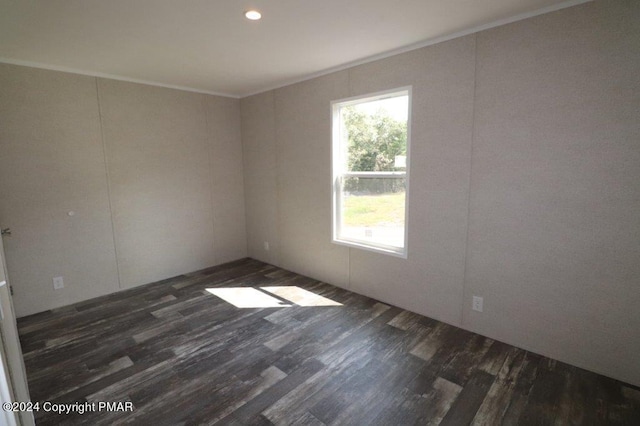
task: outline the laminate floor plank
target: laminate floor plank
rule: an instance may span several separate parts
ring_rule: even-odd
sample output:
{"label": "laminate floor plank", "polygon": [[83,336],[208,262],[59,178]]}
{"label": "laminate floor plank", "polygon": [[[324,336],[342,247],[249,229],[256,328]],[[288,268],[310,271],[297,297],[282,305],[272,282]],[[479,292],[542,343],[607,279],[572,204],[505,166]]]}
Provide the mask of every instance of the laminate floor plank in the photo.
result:
{"label": "laminate floor plank", "polygon": [[[92,411],[63,414],[40,411],[35,413],[37,425],[113,425],[117,424],[190,425],[406,425],[527,424],[615,425],[640,424],[640,389],[431,319],[262,262],[246,258],[17,320],[32,400],[62,404],[130,403],[133,411]],[[248,306],[249,299],[236,300],[218,297],[229,292],[255,295]],[[316,306],[327,298],[334,306]]]}

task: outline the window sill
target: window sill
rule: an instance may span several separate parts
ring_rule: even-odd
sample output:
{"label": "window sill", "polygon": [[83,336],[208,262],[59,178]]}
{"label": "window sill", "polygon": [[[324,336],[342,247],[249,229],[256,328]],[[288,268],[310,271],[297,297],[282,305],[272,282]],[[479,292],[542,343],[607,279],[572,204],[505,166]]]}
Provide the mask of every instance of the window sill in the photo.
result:
{"label": "window sill", "polygon": [[349,247],[356,248],[381,254],[383,254],[401,258],[403,259],[407,259],[407,252],[406,248],[388,247],[374,245],[368,242],[359,241],[355,240],[351,240],[339,239],[335,238],[331,240],[335,244]]}

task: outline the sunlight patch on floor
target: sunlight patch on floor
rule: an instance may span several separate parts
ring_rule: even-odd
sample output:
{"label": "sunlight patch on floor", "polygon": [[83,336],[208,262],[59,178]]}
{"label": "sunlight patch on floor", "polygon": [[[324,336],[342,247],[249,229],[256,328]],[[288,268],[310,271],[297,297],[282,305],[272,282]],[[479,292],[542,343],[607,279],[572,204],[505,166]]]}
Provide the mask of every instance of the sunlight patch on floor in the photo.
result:
{"label": "sunlight patch on floor", "polygon": [[260,287],[261,289],[269,292],[300,306],[342,306],[342,304],[332,300],[296,286],[276,286],[274,287]]}
{"label": "sunlight patch on floor", "polygon": [[329,306],[342,306],[342,304],[332,300],[296,286],[271,286],[258,288],[246,287],[207,288],[206,291],[239,308],[260,308],[283,307],[289,307],[294,305],[306,307]]}
{"label": "sunlight patch on floor", "polygon": [[261,291],[251,287],[233,287],[231,288],[207,288],[206,290],[212,294],[239,308],[259,308],[282,307],[292,306],[277,298],[271,296]]}

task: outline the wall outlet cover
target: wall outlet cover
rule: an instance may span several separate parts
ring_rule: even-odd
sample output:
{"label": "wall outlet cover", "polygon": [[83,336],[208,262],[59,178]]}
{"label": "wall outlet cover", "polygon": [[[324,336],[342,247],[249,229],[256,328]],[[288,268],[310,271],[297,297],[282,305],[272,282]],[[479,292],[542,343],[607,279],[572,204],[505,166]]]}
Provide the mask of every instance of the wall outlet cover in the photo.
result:
{"label": "wall outlet cover", "polygon": [[473,296],[472,307],[472,308],[474,311],[483,312],[483,297],[477,296]]}
{"label": "wall outlet cover", "polygon": [[53,282],[54,290],[58,290],[64,288],[64,284],[63,277],[59,276],[60,277],[55,277],[53,278]]}

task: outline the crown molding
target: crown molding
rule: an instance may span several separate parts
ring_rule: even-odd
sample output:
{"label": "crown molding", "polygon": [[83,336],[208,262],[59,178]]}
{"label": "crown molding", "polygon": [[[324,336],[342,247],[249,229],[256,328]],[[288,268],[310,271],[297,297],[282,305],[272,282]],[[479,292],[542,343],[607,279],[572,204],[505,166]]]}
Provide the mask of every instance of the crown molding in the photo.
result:
{"label": "crown molding", "polygon": [[0,63],[36,68],[69,73],[87,76],[121,81],[160,87],[210,95],[239,99],[240,96],[231,94],[206,90],[184,86],[167,84],[143,79],[137,79],[119,75],[96,72],[83,70],[67,67],[14,59],[10,58],[0,57]]}

